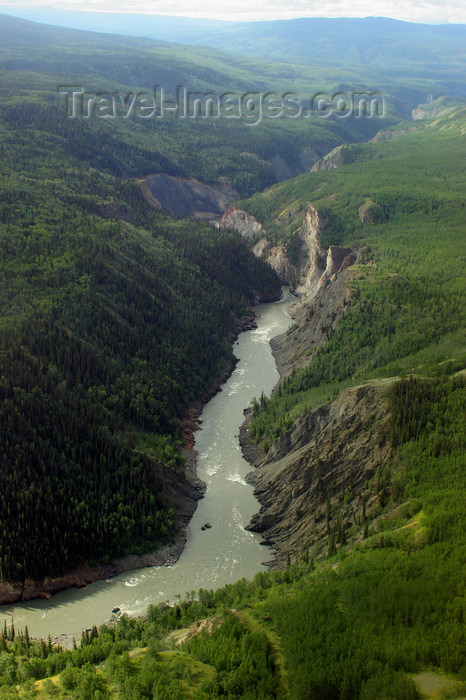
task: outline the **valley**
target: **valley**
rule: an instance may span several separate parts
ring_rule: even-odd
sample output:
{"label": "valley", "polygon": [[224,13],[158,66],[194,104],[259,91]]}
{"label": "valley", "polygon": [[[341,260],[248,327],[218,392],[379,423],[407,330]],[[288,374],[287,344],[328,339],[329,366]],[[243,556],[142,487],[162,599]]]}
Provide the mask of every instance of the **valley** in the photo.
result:
{"label": "valley", "polygon": [[[465,386],[465,132],[463,26],[414,25],[381,18],[207,24],[203,46],[195,23],[167,18],[155,38],[126,37],[47,25],[0,14],[0,604],[0,698],[219,698],[335,700],[411,700],[464,697]],[[308,101],[323,88],[334,96],[371,91],[384,94],[384,118],[306,115],[303,119],[226,120],[172,116],[151,121],[125,115],[109,119],[71,117],[64,107],[59,85],[79,85],[90,94],[133,95],[161,84],[172,98],[181,83],[199,94],[296,94]],[[324,26],[329,33],[309,43],[306,31]],[[167,44],[168,33],[177,31],[186,43]],[[352,40],[341,43],[349,26]]]}
{"label": "valley", "polygon": [[[159,557],[164,555],[163,549],[148,556],[135,557],[131,567],[131,556],[125,566],[130,572],[116,575],[116,571],[100,572],[99,581],[85,588],[74,588],[55,595],[49,600],[36,600],[14,606],[0,605],[0,626],[14,618],[15,625],[20,628],[27,626],[30,634],[36,637],[47,637],[49,633],[61,643],[71,646],[73,637],[78,639],[83,628],[101,625],[112,617],[112,609],[117,605],[120,615],[143,615],[149,606],[169,601],[174,604],[178,597],[202,587],[220,587],[244,577],[251,578],[259,570],[265,570],[261,563],[270,557],[270,550],[260,545],[261,538],[245,531],[244,526],[258,507],[245,478],[250,466],[242,459],[238,441],[238,432],[243,419],[243,410],[253,397],[263,391],[270,393],[278,378],[269,344],[271,337],[286,330],[290,322],[287,310],[293,299],[286,291],[281,301],[256,307],[257,329],[241,333],[234,346],[235,355],[239,360],[220,392],[214,396],[204,408],[195,436],[194,454],[197,462],[197,475],[204,483],[206,490],[186,528],[186,547],[170,547],[164,566],[157,566]],[[213,526],[208,532],[200,530],[206,521]]]}

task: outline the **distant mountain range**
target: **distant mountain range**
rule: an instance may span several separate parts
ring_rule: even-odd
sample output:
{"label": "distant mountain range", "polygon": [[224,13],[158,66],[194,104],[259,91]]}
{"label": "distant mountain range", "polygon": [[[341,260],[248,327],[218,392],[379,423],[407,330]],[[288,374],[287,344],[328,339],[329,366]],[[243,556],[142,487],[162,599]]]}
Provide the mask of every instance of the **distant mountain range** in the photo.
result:
{"label": "distant mountain range", "polygon": [[466,25],[430,25],[377,17],[357,18],[305,18],[285,20],[245,22],[232,22],[167,16],[54,10],[11,9],[0,5],[0,11],[38,22],[83,30],[142,37],[193,45],[204,45],[239,53],[288,61],[334,65],[371,65],[385,71],[397,66],[403,73],[411,65],[425,65],[427,71],[433,71],[439,62],[464,67],[466,48]]}

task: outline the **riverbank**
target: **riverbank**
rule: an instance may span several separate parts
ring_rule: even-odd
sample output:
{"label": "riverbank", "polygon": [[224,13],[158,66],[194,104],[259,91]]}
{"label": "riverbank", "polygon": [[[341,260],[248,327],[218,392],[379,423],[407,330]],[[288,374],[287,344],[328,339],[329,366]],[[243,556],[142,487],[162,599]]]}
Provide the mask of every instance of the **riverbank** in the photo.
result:
{"label": "riverbank", "polygon": [[[194,432],[199,429],[200,416],[205,405],[219,392],[234,370],[238,361],[233,353],[219,377],[215,378],[208,390],[189,407],[183,426],[184,455],[186,459],[184,479],[164,466],[164,485],[168,499],[179,504],[179,509],[176,517],[177,531],[172,542],[163,544],[152,551],[141,555],[129,554],[113,560],[107,564],[92,565],[87,562],[60,577],[47,577],[39,581],[28,578],[19,583],[0,582],[0,605],[6,605],[38,599],[49,599],[58,592],[73,587],[82,588],[97,581],[112,578],[125,572],[146,567],[173,566],[178,560],[185,547],[187,536],[186,528],[196,509],[198,500],[202,498],[205,492],[206,484],[198,478],[196,466],[197,453],[194,447],[195,441]],[[231,346],[236,341],[240,333],[257,328],[253,312],[237,320],[235,327],[230,336]]]}
{"label": "riverbank", "polygon": [[[196,435],[197,476],[208,484],[204,497],[197,501],[195,512],[186,527],[186,546],[182,540],[173,560],[182,552],[175,565],[137,568],[107,580],[101,580],[83,588],[71,587],[52,596],[51,600],[39,599],[0,607],[0,625],[6,620],[9,625],[13,616],[16,629],[28,628],[30,636],[47,639],[48,635],[61,645],[68,634],[71,646],[73,637],[78,639],[82,630],[103,624],[112,618],[112,609],[120,608],[118,615],[143,616],[150,605],[175,604],[178,595],[184,596],[200,589],[215,589],[243,578],[251,579],[257,572],[264,569],[262,562],[272,556],[260,544],[261,538],[245,531],[244,527],[259,508],[252,488],[246,485],[245,478],[251,467],[242,458],[238,440],[239,428],[244,419],[244,408],[263,391],[268,396],[279,378],[270,348],[270,339],[286,330],[290,324],[289,307],[292,300],[287,290],[279,303],[265,303],[254,307],[256,330],[240,334],[232,350],[239,359],[230,378],[204,408]],[[238,332],[253,323],[253,318],[242,322]],[[212,523],[212,529],[202,529],[206,522]],[[174,482],[179,477],[171,470]]]}
{"label": "riverbank", "polygon": [[0,605],[29,601],[37,598],[50,599],[54,594],[72,587],[82,588],[96,581],[111,578],[117,575],[133,569],[151,566],[171,566],[177,561],[183,550],[186,540],[186,531],[180,530],[175,537],[174,541],[163,545],[154,551],[141,555],[129,554],[108,564],[100,564],[93,566],[85,564],[59,577],[46,577],[41,581],[35,581],[27,578],[24,582],[13,583],[5,582],[0,583]]}
{"label": "riverbank", "polygon": [[[194,434],[199,428],[200,416],[204,407],[216,394],[222,390],[222,386],[229,378],[233,372],[239,360],[232,354],[219,377],[214,380],[210,388],[198,399],[189,407],[186,417],[183,422],[184,455],[187,459],[187,463],[188,471],[191,477],[197,478],[195,471],[195,455],[193,451],[195,441]],[[238,319],[234,330],[230,336],[230,341],[232,348],[234,343],[238,338],[239,334],[243,332],[256,329],[257,327],[254,314],[250,314]]]}

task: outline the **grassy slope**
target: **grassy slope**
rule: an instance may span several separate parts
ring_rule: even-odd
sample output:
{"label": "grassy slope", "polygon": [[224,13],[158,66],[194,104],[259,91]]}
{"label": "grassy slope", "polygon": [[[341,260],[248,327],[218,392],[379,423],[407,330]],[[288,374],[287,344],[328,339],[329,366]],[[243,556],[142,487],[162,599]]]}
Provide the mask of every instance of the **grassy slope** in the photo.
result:
{"label": "grassy slope", "polygon": [[[391,460],[377,479],[380,496],[380,516],[369,524],[358,546],[337,545],[337,553],[316,563],[309,554],[283,571],[258,574],[252,582],[241,581],[216,592],[202,591],[173,607],[152,608],[145,620],[123,620],[115,627],[101,629],[100,636],[74,652],[51,651],[44,645],[27,650],[26,640],[7,641],[0,656],[0,677],[6,698],[20,682],[26,695],[35,679],[61,675],[56,692],[59,697],[85,697],[90,688],[110,697],[215,698],[221,696],[259,698],[288,697],[305,700],[417,700],[427,682],[444,688],[437,697],[464,698],[464,622],[466,614],[464,583],[465,472],[464,384],[456,374],[457,362],[437,365],[458,346],[453,328],[451,345],[424,342],[417,361],[423,360],[422,374],[433,374],[431,379],[408,380],[391,386],[386,394],[392,421],[384,438],[392,444]],[[390,209],[388,223],[362,228],[352,216],[354,229],[342,229],[342,240],[369,244],[378,267],[354,286],[375,312],[374,289],[383,289],[382,305],[400,302],[396,315],[423,329],[425,296],[409,291],[418,281],[441,306],[439,317],[449,317],[455,329],[460,321],[451,300],[464,298],[457,263],[462,218],[460,169],[455,167],[461,122],[448,129],[427,129],[411,139],[411,151],[403,152],[400,142],[383,146],[387,176],[393,189],[384,203],[408,200],[408,208]],[[351,213],[368,195],[380,200],[385,188],[364,173],[365,164],[299,179],[305,202],[316,186],[348,188],[334,200]],[[200,618],[215,618],[209,629],[182,644],[184,656],[160,653],[173,650],[176,639],[169,631],[185,629]],[[408,271],[410,282],[396,298],[397,287],[390,286],[391,274]],[[406,340],[403,324],[391,331],[392,341]],[[429,232],[429,245],[421,256],[418,243]],[[398,361],[409,370],[414,359],[408,355]],[[349,195],[348,173],[354,172],[351,181],[354,199]],[[391,167],[390,148],[394,148],[396,168]],[[358,190],[355,172],[364,182],[364,188]],[[128,650],[147,648],[146,653],[127,654]],[[356,303],[355,310],[364,321],[363,310]],[[427,321],[436,321],[433,305]],[[413,149],[420,160],[413,166]]]}
{"label": "grassy slope", "polygon": [[[439,363],[451,359],[458,370],[465,358],[464,323],[464,186],[463,150],[465,126],[465,109],[452,109],[433,121],[413,127],[411,132],[397,140],[357,146],[357,157],[368,159],[330,171],[311,173],[277,185],[239,204],[259,219],[272,239],[292,246],[294,234],[299,228],[306,203],[310,201],[330,218],[323,235],[324,245],[338,244],[360,248],[362,259],[373,262],[372,266],[355,266],[352,282],[353,300],[350,310],[327,344],[320,350],[310,366],[289,379],[280,397],[275,397],[255,420],[251,432],[258,440],[265,434],[273,438],[301,412],[330,397],[341,388],[371,379],[416,373],[428,375],[436,371]],[[361,223],[357,212],[370,199],[382,207],[387,220],[377,224]]]}
{"label": "grassy slope", "polygon": [[[87,634],[81,649],[73,652],[49,651],[46,646],[29,648],[18,635],[0,656],[0,680],[5,689],[19,681],[25,689],[37,679],[58,674],[68,665],[58,684],[57,697],[84,697],[85,687],[100,689],[104,697],[174,697],[217,698],[224,695],[262,699],[287,698],[306,700],[418,700],[427,680],[446,691],[435,698],[464,698],[464,618],[466,611],[463,570],[465,553],[463,536],[466,514],[460,494],[465,490],[464,382],[446,380],[438,384],[407,381],[390,392],[392,457],[390,478],[383,487],[391,494],[382,509],[391,517],[377,519],[363,540],[353,549],[342,544],[330,559],[316,562],[308,557],[280,572],[259,573],[252,582],[240,581],[216,592],[200,591],[195,602],[190,598],[172,607],[150,608],[146,620],[123,620],[114,627],[100,629],[100,636],[89,643]],[[169,654],[180,635],[170,632],[178,629],[185,640],[180,648],[186,656]],[[185,628],[201,618],[210,620],[203,632],[195,625],[188,640]]]}

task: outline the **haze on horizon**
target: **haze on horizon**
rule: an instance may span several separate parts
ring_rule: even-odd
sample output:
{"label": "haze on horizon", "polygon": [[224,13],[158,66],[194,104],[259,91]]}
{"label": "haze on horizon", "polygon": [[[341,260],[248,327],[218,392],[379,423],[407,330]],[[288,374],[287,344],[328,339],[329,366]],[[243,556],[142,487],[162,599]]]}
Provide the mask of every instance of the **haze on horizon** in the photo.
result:
{"label": "haze on horizon", "polygon": [[21,2],[4,0],[0,5],[0,12],[9,12],[25,16],[24,12],[59,11],[64,10],[160,15],[235,21],[245,21],[318,17],[336,18],[341,17],[384,17],[413,22],[430,23],[466,23],[466,6],[462,0],[415,0],[407,3],[402,0],[354,0],[350,8],[346,0],[291,0],[285,4],[280,0],[257,0],[252,6],[249,0],[231,0],[221,5],[215,0],[205,0],[201,3],[196,0],[165,0],[155,3],[144,0],[53,0],[46,5],[40,0],[25,0]]}

